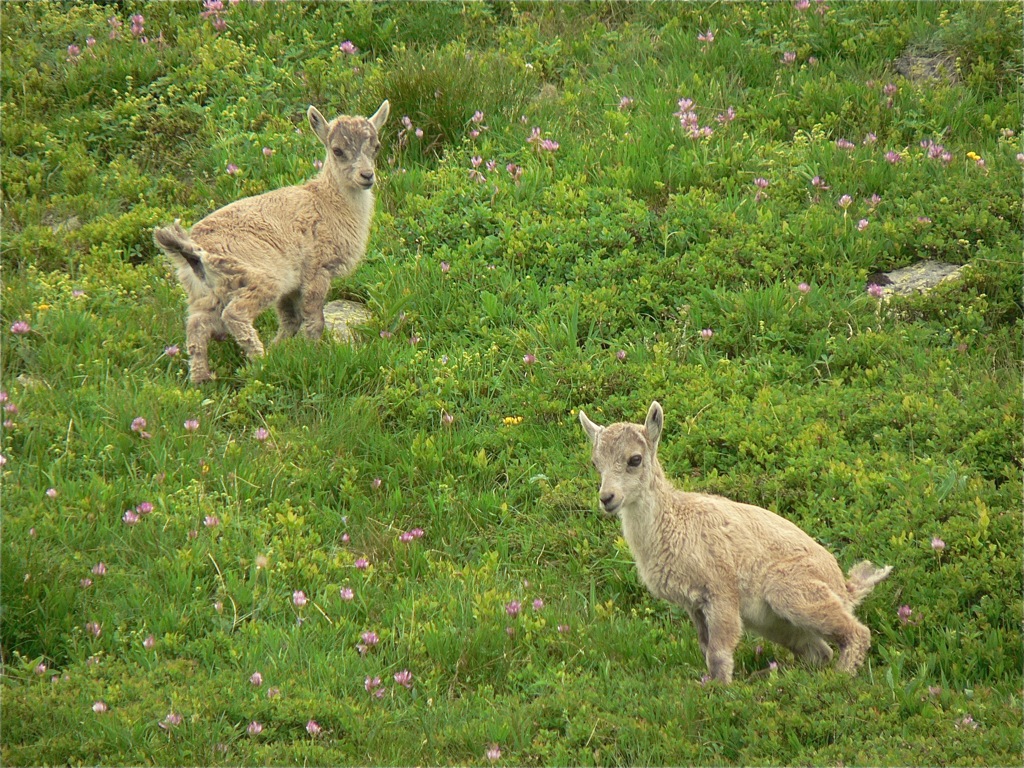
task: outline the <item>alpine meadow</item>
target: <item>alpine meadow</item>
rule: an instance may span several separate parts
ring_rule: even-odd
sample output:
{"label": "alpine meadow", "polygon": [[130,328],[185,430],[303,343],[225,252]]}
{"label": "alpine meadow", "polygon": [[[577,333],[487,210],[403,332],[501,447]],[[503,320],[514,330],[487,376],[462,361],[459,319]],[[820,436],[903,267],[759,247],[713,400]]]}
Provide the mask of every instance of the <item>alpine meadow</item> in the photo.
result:
{"label": "alpine meadow", "polygon": [[[0,438],[0,761],[5,765],[1020,765],[1024,756],[1024,579],[1022,575],[1024,7],[1010,2],[321,2],[4,2],[0,7],[1,169]],[[659,463],[676,488],[767,509],[807,533],[846,575],[864,560],[892,569],[857,596],[855,653],[838,667],[817,635],[805,657],[752,632],[712,666],[701,615],[649,593],[619,521],[604,512],[581,411],[597,424],[642,424],[655,400]],[[369,116],[357,171],[376,197],[364,258],[279,317],[269,304],[238,343],[212,319],[208,369],[189,381],[188,296],[153,233],[180,220],[181,233],[234,201],[331,177],[332,161],[349,158],[325,121],[338,115]],[[894,272],[925,263],[961,268],[929,290],[904,290]],[[322,299],[357,312],[347,340],[317,329]]]}

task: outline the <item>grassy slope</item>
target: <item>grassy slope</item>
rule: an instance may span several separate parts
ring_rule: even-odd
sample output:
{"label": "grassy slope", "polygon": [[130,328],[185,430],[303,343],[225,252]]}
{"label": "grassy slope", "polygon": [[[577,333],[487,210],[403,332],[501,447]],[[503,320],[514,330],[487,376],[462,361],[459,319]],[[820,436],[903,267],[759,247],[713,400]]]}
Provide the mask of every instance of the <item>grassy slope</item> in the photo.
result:
{"label": "grassy slope", "polygon": [[[1020,143],[1020,104],[1019,7],[993,4],[839,4],[820,14],[786,5],[265,5],[229,7],[222,35],[189,4],[136,5],[119,12],[120,38],[108,39],[110,8],[3,5],[3,389],[16,409],[3,431],[2,647],[4,763],[481,763],[493,743],[509,764],[813,763],[1002,764],[1021,758],[1020,383]],[[869,664],[856,679],[801,669],[780,649],[747,637],[738,651],[736,685],[702,685],[703,663],[686,617],[644,593],[615,525],[594,511],[595,484],[575,408],[603,421],[641,419],[652,397],[667,407],[662,459],[679,484],[771,506],[830,547],[846,567],[864,556],[896,568],[858,612],[875,633]],[[294,340],[249,365],[229,343],[211,350],[220,381],[201,392],[186,385],[187,361],[163,350],[182,341],[183,296],[151,244],[151,226],[179,217],[189,224],[223,202],[308,177],[319,151],[303,123],[304,106],[368,113],[386,96],[393,102],[377,221],[368,262],[334,293],[366,299],[377,318],[356,349]],[[927,257],[974,264],[966,280],[883,308],[863,292],[867,276]],[[959,56],[956,81],[912,82],[894,74],[894,61],[907,49]],[[673,114],[681,97],[692,98],[711,138],[688,139]],[[526,141],[534,125],[561,146],[551,154]],[[129,12],[144,14],[148,45],[131,37]],[[144,501],[154,509],[132,528],[121,515]],[[473,156],[496,162],[480,184],[470,174]],[[942,143],[951,160],[929,159],[921,141]],[[371,629],[381,641],[363,657],[354,646]],[[425,133],[399,140],[402,114]],[[383,679],[383,699],[364,690],[367,676]],[[392,682],[402,668],[414,674],[411,691]],[[403,544],[398,535],[417,526],[425,537]],[[724,126],[713,119],[731,105],[738,117]],[[361,49],[354,58],[337,49],[348,38]],[[305,728],[311,717],[327,732],[313,739]],[[130,429],[143,416],[149,439]]]}

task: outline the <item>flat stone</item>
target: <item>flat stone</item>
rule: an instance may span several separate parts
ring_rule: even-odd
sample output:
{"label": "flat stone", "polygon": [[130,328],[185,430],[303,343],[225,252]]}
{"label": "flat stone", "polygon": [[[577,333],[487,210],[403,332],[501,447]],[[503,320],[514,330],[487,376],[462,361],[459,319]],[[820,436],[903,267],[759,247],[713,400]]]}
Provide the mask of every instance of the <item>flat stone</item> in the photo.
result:
{"label": "flat stone", "polygon": [[930,51],[911,46],[894,63],[895,70],[909,81],[916,83],[942,82],[954,84],[959,82],[956,66],[956,55],[950,51],[934,50]]}
{"label": "flat stone", "polygon": [[911,295],[919,293],[927,293],[940,283],[960,278],[965,266],[930,260],[924,260],[916,264],[887,273],[880,273],[869,278],[869,284],[874,283],[882,287],[883,295]]}
{"label": "flat stone", "polygon": [[347,300],[336,300],[326,304],[324,308],[324,315],[326,327],[338,341],[348,344],[354,342],[353,326],[365,324],[372,318],[372,314],[364,304]]}
{"label": "flat stone", "polygon": [[36,390],[47,386],[44,381],[36,377],[24,373],[17,376],[17,381],[21,387],[27,390]]}

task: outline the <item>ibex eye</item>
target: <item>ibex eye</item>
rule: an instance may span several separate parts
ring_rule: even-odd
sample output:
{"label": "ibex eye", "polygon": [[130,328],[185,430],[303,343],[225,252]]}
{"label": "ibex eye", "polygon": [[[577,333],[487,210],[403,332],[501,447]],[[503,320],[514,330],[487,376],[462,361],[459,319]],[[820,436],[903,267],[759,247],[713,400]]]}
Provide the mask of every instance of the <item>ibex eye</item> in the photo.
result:
{"label": "ibex eye", "polygon": [[341,148],[335,148],[333,149],[333,153],[336,157],[340,158],[344,158],[345,153],[344,152]]}
{"label": "ibex eye", "polygon": [[627,464],[631,467],[637,467],[641,465],[642,461],[642,456],[639,454],[635,454],[629,458]]}

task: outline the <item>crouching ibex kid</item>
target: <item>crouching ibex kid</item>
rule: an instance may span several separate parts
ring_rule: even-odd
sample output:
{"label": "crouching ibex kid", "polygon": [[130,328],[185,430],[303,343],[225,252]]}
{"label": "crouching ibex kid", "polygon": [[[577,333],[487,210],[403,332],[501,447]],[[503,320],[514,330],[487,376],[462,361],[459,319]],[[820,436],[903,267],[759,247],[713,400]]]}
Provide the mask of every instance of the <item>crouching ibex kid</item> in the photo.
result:
{"label": "crouching ibex kid", "polygon": [[312,130],[327,149],[321,174],[304,184],[287,187],[231,203],[196,223],[188,233],[177,223],[154,230],[155,241],[178,267],[178,276],[188,295],[187,341],[193,382],[199,384],[212,378],[207,357],[207,344],[212,337],[234,336],[248,357],[260,356],[265,351],[252,322],[265,309],[275,304],[280,324],[274,342],[301,332],[311,338],[320,338],[324,327],[323,307],[332,277],[351,273],[365,255],[374,208],[375,159],[380,145],[378,135],[390,111],[386,100],[370,118],[340,116],[329,122],[311,105],[306,113]]}
{"label": "crouching ibex kid", "polygon": [[640,577],[653,595],[686,608],[696,628],[700,647],[712,677],[726,683],[732,679],[734,652],[744,627],[788,648],[799,658],[816,665],[827,663],[834,655],[827,641],[839,644],[838,668],[852,674],[862,664],[870,645],[870,632],[851,612],[876,584],[887,577],[892,567],[876,568],[866,560],[854,566],[845,579],[834,556],[791,522],[767,510],[712,495],[680,492],[666,479],[656,455],[663,424],[662,407],[653,402],[644,425],[617,423],[604,428],[595,424],[581,410],[579,418],[592,444],[593,463],[601,475],[600,502],[607,513],[618,515]]}

